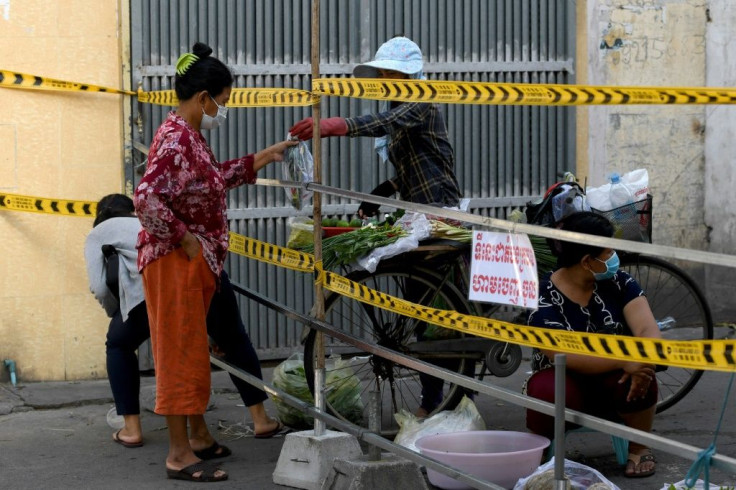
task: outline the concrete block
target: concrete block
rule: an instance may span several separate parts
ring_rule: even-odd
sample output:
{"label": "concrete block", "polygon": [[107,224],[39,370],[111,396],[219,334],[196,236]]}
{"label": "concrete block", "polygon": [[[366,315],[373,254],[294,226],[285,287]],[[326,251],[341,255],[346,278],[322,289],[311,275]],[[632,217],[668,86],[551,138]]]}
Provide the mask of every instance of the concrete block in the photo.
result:
{"label": "concrete block", "polygon": [[336,458],[353,459],[363,456],[358,440],[353,436],[345,433],[327,430],[324,435],[317,437],[312,430],[287,434],[279,456],[276,468],[273,474],[273,483],[283,485],[310,490],[320,490],[331,469]]}
{"label": "concrete block", "polygon": [[427,490],[428,486],[419,468],[415,463],[386,452],[380,461],[369,461],[366,456],[349,459],[336,459],[332,469],[325,480],[321,490],[352,490],[385,489],[389,488]]}

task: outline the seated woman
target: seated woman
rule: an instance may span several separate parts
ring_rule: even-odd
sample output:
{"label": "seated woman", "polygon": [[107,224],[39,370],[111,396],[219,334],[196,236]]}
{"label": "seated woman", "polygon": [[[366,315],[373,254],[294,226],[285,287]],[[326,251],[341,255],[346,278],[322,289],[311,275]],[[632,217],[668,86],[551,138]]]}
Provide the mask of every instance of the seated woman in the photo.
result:
{"label": "seated woman", "polygon": [[[642,289],[630,275],[618,269],[619,261],[615,250],[574,242],[561,241],[553,243],[558,259],[558,268],[540,282],[539,307],[529,317],[528,324],[532,326],[586,332],[652,338],[661,338],[658,326]],[[649,432],[652,428],[658,394],[654,365],[567,353],[566,407],[609,420],[621,422],[630,427]],[[554,371],[551,367],[556,351],[545,349],[535,349],[532,361],[533,374],[527,382],[527,395],[554,403]],[[613,235],[613,227],[605,217],[589,212],[580,212],[571,215],[561,221],[559,227],[564,230],[609,237]],[[643,477],[655,474],[655,459],[650,449],[640,444],[631,442],[625,472],[626,477]],[[530,431],[550,438],[554,438],[554,417],[527,409],[527,427]],[[568,423],[568,429],[575,426]]]}

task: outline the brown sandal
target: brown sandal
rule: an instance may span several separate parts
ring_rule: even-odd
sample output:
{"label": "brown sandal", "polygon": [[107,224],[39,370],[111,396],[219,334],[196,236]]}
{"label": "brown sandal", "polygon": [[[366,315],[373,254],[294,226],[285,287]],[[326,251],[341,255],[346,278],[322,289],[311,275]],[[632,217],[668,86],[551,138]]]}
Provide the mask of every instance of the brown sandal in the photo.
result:
{"label": "brown sandal", "polygon": [[[624,476],[631,478],[639,478],[651,476],[656,472],[656,460],[650,449],[648,449],[642,454],[634,454],[630,453],[626,465]],[[637,471],[643,463],[647,463],[648,462],[655,464],[649,471]],[[632,458],[638,458],[635,460]]]}

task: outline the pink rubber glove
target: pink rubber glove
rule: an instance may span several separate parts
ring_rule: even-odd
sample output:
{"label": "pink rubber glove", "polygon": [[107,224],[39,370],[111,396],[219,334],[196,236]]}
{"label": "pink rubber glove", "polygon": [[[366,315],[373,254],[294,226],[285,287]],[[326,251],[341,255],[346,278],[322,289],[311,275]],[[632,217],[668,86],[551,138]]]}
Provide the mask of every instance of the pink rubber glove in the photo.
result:
{"label": "pink rubber glove", "polygon": [[[340,117],[332,117],[320,120],[320,129],[321,137],[342,136],[346,136],[348,129],[347,124],[344,118]],[[297,137],[302,140],[307,140],[313,138],[313,117],[308,117],[300,121],[290,128],[289,133],[293,136]]]}

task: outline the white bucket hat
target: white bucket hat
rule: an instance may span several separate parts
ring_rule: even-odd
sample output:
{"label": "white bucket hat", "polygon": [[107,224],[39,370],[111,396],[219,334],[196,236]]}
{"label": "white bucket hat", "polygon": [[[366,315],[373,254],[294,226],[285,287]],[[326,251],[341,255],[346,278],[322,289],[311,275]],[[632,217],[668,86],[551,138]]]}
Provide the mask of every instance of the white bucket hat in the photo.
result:
{"label": "white bucket hat", "polygon": [[356,66],[353,71],[354,76],[360,78],[379,78],[380,76],[378,69],[392,70],[401,72],[409,75],[413,75],[422,71],[423,67],[422,53],[416,43],[405,37],[395,37],[382,44],[377,51],[373,61],[367,62]]}

